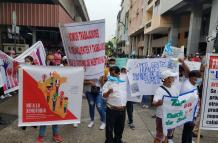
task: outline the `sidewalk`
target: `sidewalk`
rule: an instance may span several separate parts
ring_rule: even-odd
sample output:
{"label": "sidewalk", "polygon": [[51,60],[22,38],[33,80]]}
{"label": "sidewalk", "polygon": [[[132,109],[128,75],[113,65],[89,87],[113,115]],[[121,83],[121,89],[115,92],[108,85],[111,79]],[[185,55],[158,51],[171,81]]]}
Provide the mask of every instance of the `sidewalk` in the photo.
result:
{"label": "sidewalk", "polygon": [[[5,127],[0,125],[0,143],[34,143],[38,134],[38,129],[36,129],[29,127],[24,131],[17,127],[17,97],[15,96],[5,102],[0,104],[0,112],[4,119],[6,119],[12,122],[9,126]],[[98,129],[100,125],[99,116],[96,110],[96,115],[95,124],[93,129],[87,128],[89,120],[88,109],[88,105],[86,99],[83,99],[82,112],[82,122],[77,129],[72,126],[74,125],[66,125],[60,126],[60,133],[65,139],[64,143],[104,143],[105,138],[104,131],[101,131]],[[128,126],[126,120],[126,126],[123,139],[129,143],[153,143],[153,137],[155,133],[155,120],[150,117],[154,114],[154,110],[141,108],[141,107],[135,104],[134,120],[136,128],[135,130],[131,130]],[[202,138],[201,143],[218,143],[218,137],[217,135],[218,131],[203,131],[204,138]],[[181,143],[181,136],[182,128],[177,128],[175,134],[175,143]],[[48,127],[46,134],[45,143],[52,143],[51,134],[51,127]]]}

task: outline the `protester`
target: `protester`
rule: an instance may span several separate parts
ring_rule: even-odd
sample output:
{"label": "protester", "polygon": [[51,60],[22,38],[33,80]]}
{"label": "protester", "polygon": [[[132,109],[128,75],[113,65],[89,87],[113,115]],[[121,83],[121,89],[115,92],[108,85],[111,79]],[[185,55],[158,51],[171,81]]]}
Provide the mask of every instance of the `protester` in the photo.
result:
{"label": "protester", "polygon": [[55,65],[54,55],[49,51],[47,56],[46,59],[46,65]]}
{"label": "protester", "polygon": [[[190,91],[194,91],[193,97],[194,95],[197,99],[198,97],[198,95],[197,86],[201,84],[202,80],[200,72],[196,70],[194,70],[189,73],[189,79],[186,80],[183,84],[181,88],[180,94],[186,93]],[[192,138],[192,131],[194,127],[194,121],[192,122],[188,122],[184,124],[182,136],[182,143],[193,143]],[[196,111],[195,115],[195,119],[197,117],[198,111]]]}
{"label": "protester", "polygon": [[[198,87],[199,99],[200,99],[199,103],[203,103],[200,101],[202,100],[203,88],[204,74],[205,69],[206,65],[204,64],[202,64],[200,68],[200,73],[202,78],[202,82],[200,83]],[[201,111],[202,107],[201,109],[201,104],[199,104],[199,111],[196,118],[195,125],[193,129],[192,135],[193,137],[197,137],[199,130],[200,123]],[[201,139],[203,136],[204,135],[200,135]]]}
{"label": "protester", "polygon": [[61,50],[58,50],[58,51],[54,53],[54,63],[57,67],[58,66],[61,64],[62,58],[61,54]]}
{"label": "protester", "polygon": [[156,112],[156,136],[154,142],[155,143],[173,143],[173,129],[168,130],[168,132],[167,137],[164,136],[163,131],[162,121],[163,115],[163,108],[162,110],[163,99],[164,95],[168,95],[171,97],[177,97],[179,94],[179,90],[177,85],[175,83],[174,85],[175,78],[177,75],[177,73],[173,73],[170,69],[163,69],[165,70],[161,71],[161,78],[163,83],[156,91],[154,95],[153,101],[153,105],[157,107]]}
{"label": "protester", "polygon": [[100,116],[101,124],[99,128],[100,130],[104,130],[106,125],[105,124],[106,117],[105,107],[105,103],[102,97],[102,90],[101,85],[99,79],[94,79],[92,80],[85,80],[85,84],[89,86],[89,90],[85,93],[89,106],[89,113],[91,120],[89,124],[88,123],[88,128],[92,128],[94,124],[95,110],[95,106],[96,106]]}
{"label": "protester", "polygon": [[[135,104],[131,101],[127,101],[126,108],[127,113],[128,117],[128,123],[129,127],[133,130],[135,129],[135,126],[133,122],[133,113],[134,109],[133,104]],[[119,76],[124,78],[120,78],[126,80],[127,76],[127,72],[126,68],[122,68],[121,71],[121,75]]]}
{"label": "protester", "polygon": [[106,100],[107,101],[106,118],[106,139],[105,143],[124,143],[122,140],[122,136],[124,129],[125,122],[126,112],[127,95],[122,94],[121,88],[120,88],[122,83],[126,81],[124,81],[119,79],[120,71],[119,67],[115,66],[114,66],[110,68],[110,76],[108,77],[108,81],[104,84],[103,89],[103,96]]}
{"label": "protester", "polygon": [[[53,139],[54,141],[60,143],[58,142],[63,142],[64,140],[59,134],[59,132],[58,125],[52,125]],[[45,135],[46,130],[46,126],[40,126],[39,130],[39,134],[37,138],[37,142],[36,140],[37,143],[42,143],[43,141],[43,139]],[[51,66],[53,66],[53,62],[52,61],[48,61],[50,62],[46,62]]]}
{"label": "protester", "polygon": [[190,60],[196,62],[201,62],[201,59],[199,53],[197,53],[196,52],[195,57],[194,57]]}
{"label": "protester", "polygon": [[5,98],[4,91],[4,84],[3,79],[1,73],[0,75],[0,99],[4,99]]}

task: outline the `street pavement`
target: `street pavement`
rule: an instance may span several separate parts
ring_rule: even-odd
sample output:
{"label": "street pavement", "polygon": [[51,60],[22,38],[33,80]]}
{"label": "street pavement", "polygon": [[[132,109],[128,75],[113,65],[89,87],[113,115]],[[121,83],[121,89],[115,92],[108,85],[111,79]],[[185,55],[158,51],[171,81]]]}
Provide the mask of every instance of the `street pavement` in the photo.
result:
{"label": "street pavement", "polygon": [[[0,102],[0,115],[6,120],[11,123],[5,126],[0,125],[0,143],[34,143],[38,134],[38,130],[31,127],[29,127],[24,131],[17,126],[18,124],[17,116],[18,114],[18,99],[16,94],[15,96],[10,98],[3,102]],[[82,121],[78,128],[74,128],[73,125],[64,125],[60,126],[60,133],[63,137],[65,139],[64,143],[104,143],[105,137],[105,132],[98,129],[100,125],[99,116],[96,110],[96,115],[95,124],[93,128],[87,128],[88,122],[89,124],[88,105],[86,99],[83,99],[82,110]],[[146,109],[136,104],[134,111],[134,120],[136,128],[135,130],[132,130],[128,127],[126,119],[126,125],[123,137],[123,140],[129,143],[153,143],[153,137],[155,133],[155,119],[152,118],[155,112],[154,109]],[[217,136],[218,131],[202,131],[203,138],[201,139],[201,143],[218,143],[218,134]],[[180,143],[181,139],[182,127],[178,127],[175,132],[174,139],[175,143]],[[48,127],[46,132],[45,143],[49,143],[53,142],[52,137],[51,127]]]}

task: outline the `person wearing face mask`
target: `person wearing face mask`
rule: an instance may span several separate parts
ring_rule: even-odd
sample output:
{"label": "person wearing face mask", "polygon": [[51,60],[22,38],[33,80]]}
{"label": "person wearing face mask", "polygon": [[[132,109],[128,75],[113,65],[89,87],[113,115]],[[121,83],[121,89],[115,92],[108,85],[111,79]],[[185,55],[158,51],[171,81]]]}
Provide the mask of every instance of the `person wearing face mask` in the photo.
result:
{"label": "person wearing face mask", "polygon": [[105,143],[124,143],[122,140],[122,136],[124,129],[126,113],[126,111],[127,95],[123,93],[124,90],[127,91],[127,89],[123,89],[122,86],[125,82],[126,81],[119,79],[120,71],[119,67],[115,66],[114,66],[110,68],[110,76],[108,76],[108,79],[106,83],[104,84],[103,89],[103,96],[106,100],[106,139]]}
{"label": "person wearing face mask", "polygon": [[[190,91],[194,91],[193,97],[194,96],[196,96],[197,99],[199,95],[198,94],[197,86],[199,86],[201,84],[202,80],[200,72],[198,70],[194,70],[189,73],[189,77],[183,84],[181,88],[181,89],[180,93],[182,94],[186,93]],[[188,122],[184,124],[182,136],[182,143],[193,143],[192,138],[192,131],[194,127],[194,121],[192,122]],[[198,103],[197,108],[194,116],[196,119],[199,109],[199,105]]]}
{"label": "person wearing face mask", "polygon": [[168,132],[167,137],[164,136],[162,123],[163,113],[162,105],[163,103],[163,98],[166,94],[167,95],[171,97],[177,97],[179,94],[179,90],[177,80],[175,80],[178,75],[178,73],[175,73],[173,72],[169,69],[165,69],[161,71],[161,79],[163,83],[156,91],[154,95],[153,102],[153,104],[156,108],[156,136],[154,142],[155,143],[173,143],[173,129],[168,130]]}
{"label": "person wearing face mask", "polygon": [[[199,110],[199,111],[197,115],[194,128],[192,133],[193,137],[197,137],[199,130],[200,123],[201,111],[201,105],[200,103]],[[203,82],[204,78],[203,80],[204,75],[204,71],[206,66],[205,63],[203,63],[200,68],[200,73],[202,78],[202,82],[200,83],[198,87],[199,97],[200,101],[198,102],[201,103],[203,88]],[[200,135],[201,139],[203,136],[204,135]]]}

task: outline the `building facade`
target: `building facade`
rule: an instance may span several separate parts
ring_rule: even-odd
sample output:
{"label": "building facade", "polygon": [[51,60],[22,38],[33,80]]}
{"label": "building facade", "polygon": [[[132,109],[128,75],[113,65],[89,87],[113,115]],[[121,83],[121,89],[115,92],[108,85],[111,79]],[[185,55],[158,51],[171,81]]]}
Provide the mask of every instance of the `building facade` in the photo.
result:
{"label": "building facade", "polygon": [[19,1],[13,0],[2,0],[0,3],[0,40],[1,50],[7,52],[11,50],[15,50],[18,54],[23,52],[26,49],[23,47],[27,47],[39,40],[41,40],[45,46],[46,50],[55,50],[63,47],[61,38],[59,30],[59,24],[84,21],[88,21],[89,17],[83,0],[79,1],[67,0],[23,0]]}
{"label": "building facade", "polygon": [[116,33],[117,43],[117,50],[118,54],[124,56],[129,55],[127,54],[131,51],[129,51],[129,44],[128,33],[129,23],[128,25],[129,17],[129,12],[130,4],[130,0],[122,0],[121,3],[121,9],[118,14],[117,17],[117,29]]}
{"label": "building facade", "polygon": [[200,53],[203,55],[207,52],[213,52],[213,46],[207,46],[206,36],[210,35],[215,32],[218,20],[218,14],[216,10],[218,7],[218,0],[212,0],[211,1],[205,0],[130,0],[129,19],[128,34],[128,38],[130,42],[129,53],[127,54],[134,54],[137,56],[155,55],[153,56],[161,55],[163,51],[164,47],[167,42],[171,42],[173,46],[179,47],[184,46],[186,55]]}

